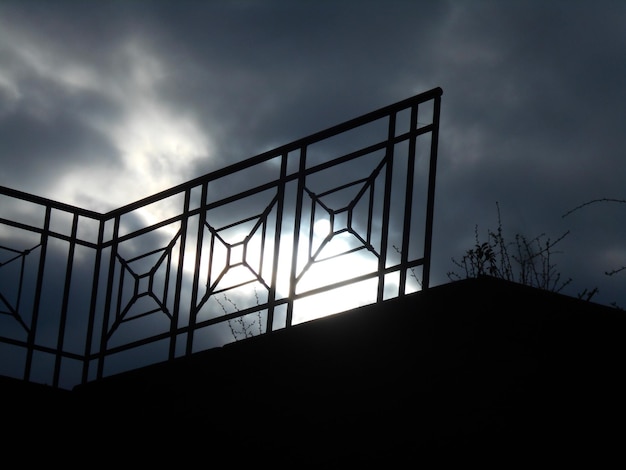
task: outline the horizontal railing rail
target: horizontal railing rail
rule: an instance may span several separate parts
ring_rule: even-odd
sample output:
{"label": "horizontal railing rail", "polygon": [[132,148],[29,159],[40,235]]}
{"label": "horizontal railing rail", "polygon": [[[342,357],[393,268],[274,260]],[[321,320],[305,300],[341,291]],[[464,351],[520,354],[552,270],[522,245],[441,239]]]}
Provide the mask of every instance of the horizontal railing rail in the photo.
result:
{"label": "horizontal railing rail", "polygon": [[66,388],[127,370],[169,360],[363,305],[419,291],[429,286],[441,89],[436,88],[200,177],[106,213],[95,212],[0,186],[0,374]]}

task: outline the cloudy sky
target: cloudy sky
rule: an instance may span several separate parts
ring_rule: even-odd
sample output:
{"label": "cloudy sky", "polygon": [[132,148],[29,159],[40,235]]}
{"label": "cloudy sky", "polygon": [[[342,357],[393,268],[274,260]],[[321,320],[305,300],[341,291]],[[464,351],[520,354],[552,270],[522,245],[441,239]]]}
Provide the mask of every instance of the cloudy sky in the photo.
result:
{"label": "cloudy sky", "polygon": [[497,203],[500,209],[505,236],[512,242],[516,234],[554,241],[568,231],[551,260],[564,278],[574,279],[564,292],[573,295],[598,287],[596,302],[626,306],[626,275],[605,276],[604,272],[626,265],[626,203],[606,201],[591,204],[563,217],[570,209],[596,199],[626,200],[626,3],[619,1],[468,1],[345,1],[217,1],[94,1],[0,0],[0,185],[101,212],[112,209],[434,87],[443,88],[431,283],[448,283],[448,271],[462,272],[451,262],[473,246],[476,225],[482,242],[498,226]]}

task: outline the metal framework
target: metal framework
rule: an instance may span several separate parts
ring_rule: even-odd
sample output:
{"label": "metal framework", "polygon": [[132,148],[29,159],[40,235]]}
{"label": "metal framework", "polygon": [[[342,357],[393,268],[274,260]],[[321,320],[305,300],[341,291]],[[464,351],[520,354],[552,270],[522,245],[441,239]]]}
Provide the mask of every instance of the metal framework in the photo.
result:
{"label": "metal framework", "polygon": [[104,214],[83,209],[0,186],[0,374],[65,388],[119,372],[191,354],[237,340],[424,289],[429,286],[441,91],[438,87]]}

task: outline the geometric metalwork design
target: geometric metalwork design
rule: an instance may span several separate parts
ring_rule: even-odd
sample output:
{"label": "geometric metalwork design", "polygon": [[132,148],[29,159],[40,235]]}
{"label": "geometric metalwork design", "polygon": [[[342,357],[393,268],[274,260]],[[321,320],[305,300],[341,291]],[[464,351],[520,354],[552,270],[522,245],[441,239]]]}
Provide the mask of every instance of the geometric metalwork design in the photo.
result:
{"label": "geometric metalwork design", "polygon": [[[262,213],[252,215],[241,220],[218,227],[214,227],[207,222],[205,224],[209,237],[208,267],[207,271],[206,290],[195,309],[200,311],[210,296],[219,294],[251,284],[258,283],[269,292],[271,282],[264,267],[265,260],[262,255],[268,248],[268,218],[275,210],[277,201],[275,197]],[[235,233],[235,237],[226,235],[227,232]]]}
{"label": "geometric metalwork design", "polygon": [[[385,159],[380,163],[366,178],[359,179],[317,194],[307,188],[305,190],[311,201],[310,237],[314,236],[316,228],[320,222],[326,220],[328,228],[322,239],[314,252],[309,251],[307,263],[303,270],[297,275],[298,281],[314,263],[340,256],[344,256],[365,249],[379,260],[381,248],[372,246],[372,232],[373,198],[372,194],[377,176],[384,167]],[[354,223],[356,210],[361,208],[363,205],[365,210],[365,216],[363,223],[364,234],[361,234]],[[336,205],[332,196],[336,196],[343,192],[340,206]],[[333,240],[337,241],[341,237],[341,247],[337,249],[332,249]],[[348,200],[344,201],[347,193]]]}
{"label": "geometric metalwork design", "polygon": [[[4,257],[0,258],[0,268],[2,275],[3,282],[0,286],[0,315],[9,315],[25,332],[29,332],[29,327],[20,313],[20,305],[23,294],[26,256],[38,247],[24,250],[16,250],[8,247],[0,246],[0,252],[8,252],[8,257]],[[10,298],[8,293],[3,295],[3,290],[12,284],[14,285],[13,291],[14,297]]]}
{"label": "geometric metalwork design", "polygon": [[[171,321],[172,315],[167,305],[169,290],[169,279],[172,260],[172,251],[180,235],[179,231],[167,246],[134,257],[128,260],[123,259],[118,253],[116,258],[121,268],[118,285],[118,298],[120,299],[113,324],[108,333],[109,338],[122,323],[159,312],[165,314]],[[127,299],[124,306],[122,305],[123,299]]]}
{"label": "geometric metalwork design", "polygon": [[404,295],[429,287],[441,89],[436,88],[358,117],[103,214],[0,186],[0,351],[16,360],[0,364],[0,374],[67,387],[143,365],[174,359],[255,334],[261,334],[362,305]]}

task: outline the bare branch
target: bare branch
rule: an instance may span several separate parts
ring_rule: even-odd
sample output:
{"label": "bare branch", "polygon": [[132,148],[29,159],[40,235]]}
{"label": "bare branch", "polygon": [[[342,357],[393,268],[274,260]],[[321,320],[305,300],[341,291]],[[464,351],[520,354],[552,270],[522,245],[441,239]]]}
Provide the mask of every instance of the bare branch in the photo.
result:
{"label": "bare branch", "polygon": [[626,200],[621,199],[607,198],[603,198],[599,199],[595,199],[584,203],[574,208],[562,215],[562,219],[574,212],[584,207],[595,203],[602,202],[609,202],[626,203]]}

